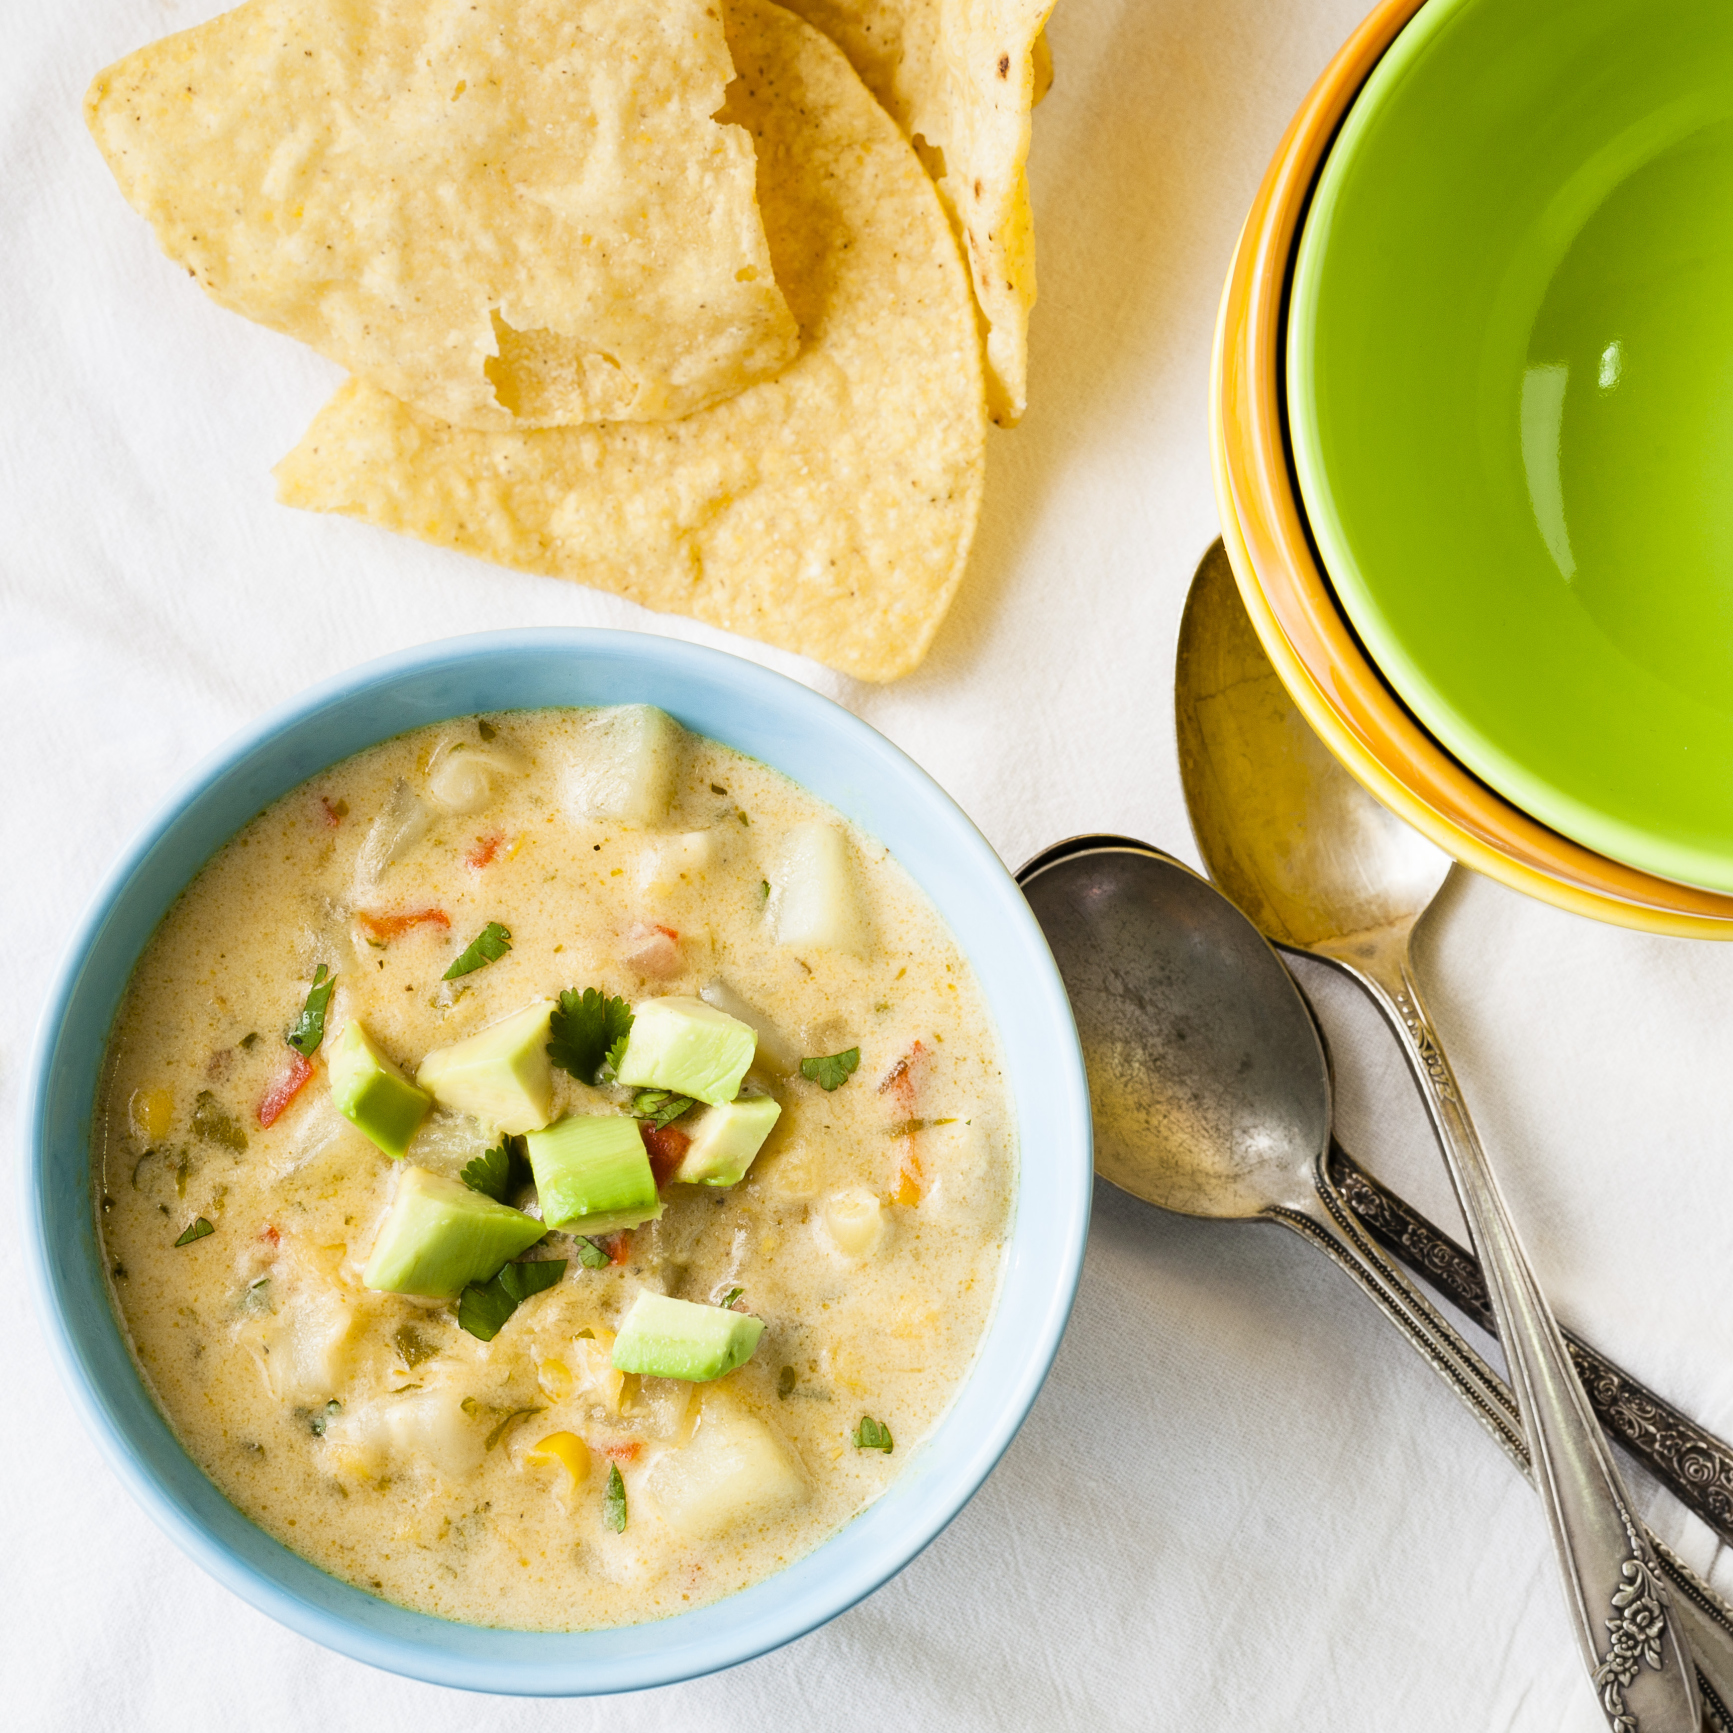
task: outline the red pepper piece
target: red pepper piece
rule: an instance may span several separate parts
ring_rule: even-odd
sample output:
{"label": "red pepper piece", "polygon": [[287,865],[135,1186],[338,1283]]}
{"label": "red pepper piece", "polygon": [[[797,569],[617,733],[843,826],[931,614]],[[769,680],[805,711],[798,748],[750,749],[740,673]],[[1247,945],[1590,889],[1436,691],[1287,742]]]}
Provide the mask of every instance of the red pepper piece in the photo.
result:
{"label": "red pepper piece", "polygon": [[298,1053],[290,1052],[288,1065],[269,1086],[258,1107],[258,1120],[261,1127],[268,1128],[280,1117],[313,1073],[314,1066]]}
{"label": "red pepper piece", "polygon": [[420,925],[431,924],[449,930],[450,920],[446,913],[438,908],[427,908],[381,915],[359,910],[355,917],[370,939],[385,943]]}

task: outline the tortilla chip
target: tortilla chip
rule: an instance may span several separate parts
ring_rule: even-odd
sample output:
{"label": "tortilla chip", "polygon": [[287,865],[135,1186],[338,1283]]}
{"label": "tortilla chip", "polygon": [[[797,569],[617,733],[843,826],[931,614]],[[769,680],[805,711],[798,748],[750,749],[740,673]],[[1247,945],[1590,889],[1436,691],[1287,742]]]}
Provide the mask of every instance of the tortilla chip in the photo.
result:
{"label": "tortilla chip", "polygon": [[768,0],[728,0],[723,12],[738,74],[724,114],[751,131],[758,151],[760,203],[772,259],[802,333],[801,355],[783,375],[682,421],[487,435],[440,424],[357,380],[342,387],[276,472],[284,503],[352,515],[507,565],[595,584],[655,609],[691,615],[879,682],[907,673],[924,655],[958,585],[974,531],[982,488],[986,418],[979,345],[964,263],[934,188],[908,145],[832,43]]}
{"label": "tortilla chip", "polygon": [[974,291],[989,330],[986,338],[989,405],[995,423],[1014,426],[1026,408],[1027,324],[1036,296],[1034,245],[1025,166],[1031,135],[1031,110],[1052,82],[1051,61],[1042,32],[1054,0],[787,0],[792,9],[839,42],[871,89],[920,149],[966,239]]}
{"label": "tortilla chip", "polygon": [[304,341],[380,387],[461,426],[501,429],[606,419],[654,420],[691,413],[778,371],[795,356],[798,334],[774,275],[755,200],[755,157],[747,134],[713,120],[733,71],[719,16],[704,0],[252,0],[232,12],[143,49],[98,76],[86,97],[86,119],[127,199],[154,224],[161,246],[225,306]]}

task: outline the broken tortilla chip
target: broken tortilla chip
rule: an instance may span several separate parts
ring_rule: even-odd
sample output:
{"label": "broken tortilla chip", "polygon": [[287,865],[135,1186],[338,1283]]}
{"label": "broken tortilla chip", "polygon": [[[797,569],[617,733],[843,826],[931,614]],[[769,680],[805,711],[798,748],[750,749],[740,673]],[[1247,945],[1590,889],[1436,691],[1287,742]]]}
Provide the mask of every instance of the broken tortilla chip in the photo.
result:
{"label": "broken tortilla chip", "polygon": [[915,667],[927,649],[959,583],[981,505],[986,422],[980,348],[964,264],[938,196],[911,148],[832,43],[769,0],[728,0],[722,10],[738,76],[722,114],[751,133],[757,149],[760,206],[775,270],[802,332],[800,356],[784,374],[681,421],[489,434],[444,425],[359,380],[343,386],[276,471],[284,503],[346,514],[527,571],[567,577],[795,651],[867,680],[888,681]]}
{"label": "broken tortilla chip", "polygon": [[986,339],[989,405],[995,423],[1014,426],[1027,406],[1027,318],[1036,298],[1034,243],[1025,166],[1031,135],[1031,111],[1053,80],[1043,29],[1054,0],[786,0],[792,9],[838,42],[862,77],[919,149],[965,238],[974,293],[988,327]]}
{"label": "broken tortilla chip", "polygon": [[746,132],[714,120],[733,72],[719,14],[704,0],[254,0],[139,51],[96,77],[86,98],[86,120],[128,200],[154,224],[160,244],[222,305],[306,342],[373,384],[441,418],[473,429],[670,418],[701,409],[783,369],[796,354],[797,329],[776,281],[756,205],[754,152]]}

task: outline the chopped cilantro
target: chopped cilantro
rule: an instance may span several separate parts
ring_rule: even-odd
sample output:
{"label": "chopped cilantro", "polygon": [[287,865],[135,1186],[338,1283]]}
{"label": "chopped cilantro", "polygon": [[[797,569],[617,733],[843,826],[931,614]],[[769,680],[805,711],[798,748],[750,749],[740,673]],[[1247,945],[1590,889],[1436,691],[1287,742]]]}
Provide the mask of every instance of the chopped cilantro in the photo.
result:
{"label": "chopped cilantro", "polygon": [[893,1440],[890,1428],[884,1423],[870,1416],[863,1415],[853,1435],[853,1443],[858,1450],[880,1450],[888,1455],[893,1449]]}
{"label": "chopped cilantro", "polygon": [[771,887],[768,880],[761,880],[759,889],[761,901],[768,901],[771,891]]}
{"label": "chopped cilantro", "polygon": [[330,1399],[322,1411],[311,1416],[308,1423],[310,1432],[316,1436],[324,1436],[331,1416],[337,1415],[341,1411],[342,1403],[336,1399]]}
{"label": "chopped cilantro", "polygon": [[566,1269],[566,1260],[538,1260],[524,1263],[508,1263],[487,1282],[466,1287],[459,1299],[458,1322],[462,1329],[483,1341],[491,1341],[523,1301],[557,1283]]}
{"label": "chopped cilantro", "polygon": [[802,1076],[819,1084],[827,1093],[841,1086],[860,1064],[860,1054],[858,1046],[833,1055],[801,1058],[800,1069]]}
{"label": "chopped cilantro", "polygon": [[509,1429],[517,1420],[535,1415],[545,1411],[543,1407],[538,1406],[518,1409],[510,1412],[494,1426],[485,1441],[485,1449],[491,1451]]}
{"label": "chopped cilantro", "polygon": [[681,1117],[696,1104],[692,1098],[659,1089],[641,1089],[635,1094],[631,1110],[633,1117],[646,1121],[659,1131]]}
{"label": "chopped cilantro", "polygon": [[505,1203],[511,1186],[514,1163],[511,1148],[503,1138],[500,1144],[472,1160],[463,1168],[460,1177],[465,1185],[499,1203]]}
{"label": "chopped cilantro", "polygon": [[[296,1022],[285,1037],[286,1043],[304,1058],[311,1059],[322,1043],[328,1004],[334,990],[336,978],[322,962],[316,970],[312,985]],[[257,1037],[249,1037],[246,1046]]]}
{"label": "chopped cilantro", "polygon": [[598,1085],[605,1069],[615,1070],[633,1023],[633,1014],[623,999],[606,996],[591,987],[580,993],[575,990],[563,991],[549,1022],[553,1038],[545,1049],[554,1063],[586,1084]]}
{"label": "chopped cilantro", "polygon": [[482,931],[447,969],[441,979],[450,981],[469,974],[506,955],[512,949],[510,931],[498,922],[489,921]]}
{"label": "chopped cilantro", "polygon": [[605,1526],[615,1533],[625,1532],[628,1518],[626,1492],[619,1468],[616,1462],[611,1466],[603,1503],[603,1521]]}
{"label": "chopped cilantro", "polygon": [[777,1390],[778,1399],[785,1399],[793,1393],[799,1382],[798,1370],[792,1364],[785,1364],[780,1369]]}
{"label": "chopped cilantro", "polygon": [[744,1292],[743,1287],[735,1286],[726,1294],[720,1303],[721,1307],[725,1309],[731,1309]]}
{"label": "chopped cilantro", "polygon": [[197,1094],[190,1122],[191,1131],[200,1139],[218,1144],[238,1154],[245,1152],[248,1146],[246,1135],[239,1123],[219,1104],[211,1091],[205,1090]]}
{"label": "chopped cilantro", "polygon": [[610,1261],[606,1253],[591,1240],[582,1236],[576,1236],[574,1242],[575,1249],[580,1262],[585,1268],[598,1269],[609,1267]]}
{"label": "chopped cilantro", "polygon": [[214,1226],[209,1220],[201,1216],[196,1219],[174,1243],[175,1248],[183,1247],[214,1233]]}

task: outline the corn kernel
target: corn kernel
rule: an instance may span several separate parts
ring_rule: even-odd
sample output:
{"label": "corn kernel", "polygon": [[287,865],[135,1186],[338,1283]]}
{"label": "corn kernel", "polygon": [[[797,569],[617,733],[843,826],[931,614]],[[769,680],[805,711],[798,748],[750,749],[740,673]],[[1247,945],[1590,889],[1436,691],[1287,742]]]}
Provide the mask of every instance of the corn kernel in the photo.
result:
{"label": "corn kernel", "polygon": [[540,1362],[537,1369],[539,1384],[542,1392],[551,1402],[560,1402],[570,1395],[574,1386],[573,1374],[563,1361],[549,1357]]}
{"label": "corn kernel", "polygon": [[570,1431],[562,1431],[544,1437],[525,1452],[525,1462],[540,1466],[557,1464],[565,1469],[571,1485],[580,1484],[589,1474],[591,1457],[590,1449],[582,1438]]}
{"label": "corn kernel", "polygon": [[145,1142],[154,1142],[168,1135],[172,1122],[173,1098],[166,1088],[135,1090],[128,1105],[133,1132]]}

